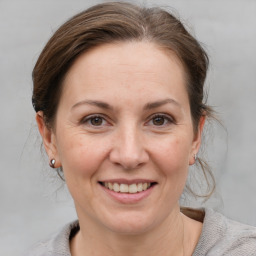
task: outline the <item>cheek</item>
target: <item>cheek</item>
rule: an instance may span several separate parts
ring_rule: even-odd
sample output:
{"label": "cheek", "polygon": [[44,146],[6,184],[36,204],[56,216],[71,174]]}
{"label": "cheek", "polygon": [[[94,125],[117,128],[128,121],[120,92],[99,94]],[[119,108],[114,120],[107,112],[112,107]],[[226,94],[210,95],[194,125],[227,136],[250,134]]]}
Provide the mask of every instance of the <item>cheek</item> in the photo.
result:
{"label": "cheek", "polygon": [[159,153],[159,158],[161,158],[163,163],[167,163],[171,166],[181,167],[184,166],[188,166],[189,161],[190,143],[182,138],[183,137],[176,137],[168,140],[166,140],[161,143],[156,147],[158,150],[160,154]]}
{"label": "cheek", "polygon": [[66,136],[66,139],[61,141],[59,145],[59,155],[60,159],[64,172],[65,176],[74,178],[83,177],[87,179],[93,177],[104,158],[106,150],[99,145],[95,145],[95,141],[85,138],[84,134],[80,134],[82,135],[70,136],[71,137]]}
{"label": "cheek", "polygon": [[165,199],[167,202],[171,202],[175,203],[181,195],[184,189],[186,182],[188,173],[189,165],[189,143],[185,142],[184,139],[175,137],[177,138],[171,140],[167,143],[162,143],[162,146],[159,145],[158,163],[156,163],[162,176],[162,180],[161,180],[164,185],[163,187],[164,191],[163,195],[165,195]]}
{"label": "cheek", "polygon": [[170,185],[171,189],[172,187],[172,191],[177,191],[179,194],[181,190],[182,191],[184,186],[186,182],[188,172],[189,162],[190,143],[181,137],[174,137],[176,138],[165,139],[155,147],[155,158],[153,160],[164,178],[163,182],[167,183],[168,190]]}

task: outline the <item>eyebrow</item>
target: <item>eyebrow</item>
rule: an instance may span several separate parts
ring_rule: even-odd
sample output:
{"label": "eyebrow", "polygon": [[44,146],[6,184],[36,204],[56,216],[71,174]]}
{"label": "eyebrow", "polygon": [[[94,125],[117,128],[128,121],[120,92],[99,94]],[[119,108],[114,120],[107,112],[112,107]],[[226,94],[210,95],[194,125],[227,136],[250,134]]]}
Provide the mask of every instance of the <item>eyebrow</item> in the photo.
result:
{"label": "eyebrow", "polygon": [[73,109],[81,105],[87,104],[85,105],[91,105],[96,106],[103,109],[113,109],[113,107],[112,107],[107,103],[101,101],[89,100],[85,100],[81,101],[73,105],[71,109]]}
{"label": "eyebrow", "polygon": [[149,103],[146,104],[144,108],[144,110],[148,110],[160,107],[164,105],[169,103],[172,104],[173,104],[181,108],[181,106],[178,102],[173,99],[168,98],[166,99],[157,101]]}
{"label": "eyebrow", "polygon": [[[71,109],[73,109],[81,105],[85,105],[84,104],[88,105],[92,105],[100,108],[109,110],[113,110],[113,107],[111,106],[107,103],[102,101],[90,100],[83,100],[73,105]],[[173,104],[181,108],[181,106],[178,102],[173,99],[167,98],[167,99],[151,102],[147,103],[143,108],[143,110],[149,110],[160,107],[168,103]]]}

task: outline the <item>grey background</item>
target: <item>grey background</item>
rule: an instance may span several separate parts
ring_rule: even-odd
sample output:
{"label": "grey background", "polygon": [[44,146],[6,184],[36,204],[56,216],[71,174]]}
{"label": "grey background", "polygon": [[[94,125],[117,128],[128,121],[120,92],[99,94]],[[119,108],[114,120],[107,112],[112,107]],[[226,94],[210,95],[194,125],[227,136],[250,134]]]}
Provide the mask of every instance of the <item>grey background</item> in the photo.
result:
{"label": "grey background", "polygon": [[[0,0],[0,109],[1,113],[0,122],[0,155],[1,167],[0,190],[0,255],[20,255],[23,250],[51,233],[76,217],[72,201],[67,191],[48,166],[47,160],[40,152],[40,141],[35,125],[33,112],[30,99],[32,90],[31,73],[34,64],[42,48],[57,27],[71,16],[91,5],[102,1],[92,1],[46,0],[42,1],[28,0]],[[205,141],[209,161],[217,180],[217,193],[205,204],[217,209],[232,218],[249,224],[256,225],[256,169],[255,165],[256,149],[256,45],[256,0],[166,0],[164,1],[143,1],[147,4],[151,3],[162,6],[170,6],[176,10],[193,33],[205,46],[210,56],[211,65],[207,83],[210,87],[209,92],[209,103],[215,106],[225,127],[215,125],[207,131],[210,138]],[[191,201],[191,205],[198,206],[197,202]]]}

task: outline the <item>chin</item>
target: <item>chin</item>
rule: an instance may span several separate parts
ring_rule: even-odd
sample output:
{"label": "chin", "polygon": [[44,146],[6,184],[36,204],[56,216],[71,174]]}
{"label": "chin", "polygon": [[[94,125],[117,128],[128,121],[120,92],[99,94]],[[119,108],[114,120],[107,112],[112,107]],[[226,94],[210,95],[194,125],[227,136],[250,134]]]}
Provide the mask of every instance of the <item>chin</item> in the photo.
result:
{"label": "chin", "polygon": [[[146,214],[135,212],[131,212],[127,213],[123,213],[117,214],[112,215],[112,218],[104,222],[104,226],[110,230],[115,233],[129,235],[139,235],[144,233],[148,231],[154,227],[155,225],[155,219],[150,216],[146,216]],[[115,216],[114,218],[113,220],[113,216]]]}

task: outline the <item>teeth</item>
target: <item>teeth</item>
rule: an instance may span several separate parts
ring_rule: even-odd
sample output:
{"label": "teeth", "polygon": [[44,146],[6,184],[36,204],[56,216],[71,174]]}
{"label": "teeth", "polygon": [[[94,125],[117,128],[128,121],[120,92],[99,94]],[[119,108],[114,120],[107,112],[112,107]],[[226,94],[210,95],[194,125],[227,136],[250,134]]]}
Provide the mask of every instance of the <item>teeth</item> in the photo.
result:
{"label": "teeth", "polygon": [[120,192],[125,193],[129,192],[129,186],[126,184],[120,184],[119,188],[120,190]]}
{"label": "teeth", "polygon": [[142,185],[142,189],[145,190],[147,189],[148,185],[147,183],[143,183]]}
{"label": "teeth", "polygon": [[115,192],[119,192],[120,190],[119,184],[115,183],[114,182],[113,189]]}
{"label": "teeth", "polygon": [[139,183],[137,186],[137,188],[138,192],[139,192],[143,191],[143,187],[142,183]]}
{"label": "teeth", "polygon": [[136,184],[133,184],[129,185],[129,193],[137,193],[138,192],[137,187],[137,185]]}
{"label": "teeth", "polygon": [[111,190],[113,190],[113,184],[111,183],[106,183],[109,185],[105,186]]}
{"label": "teeth", "polygon": [[151,183],[146,183],[130,184],[131,185],[125,184],[120,184],[116,183],[104,182],[103,185],[107,188],[116,192],[125,193],[136,193],[144,191],[148,189],[151,185]]}

